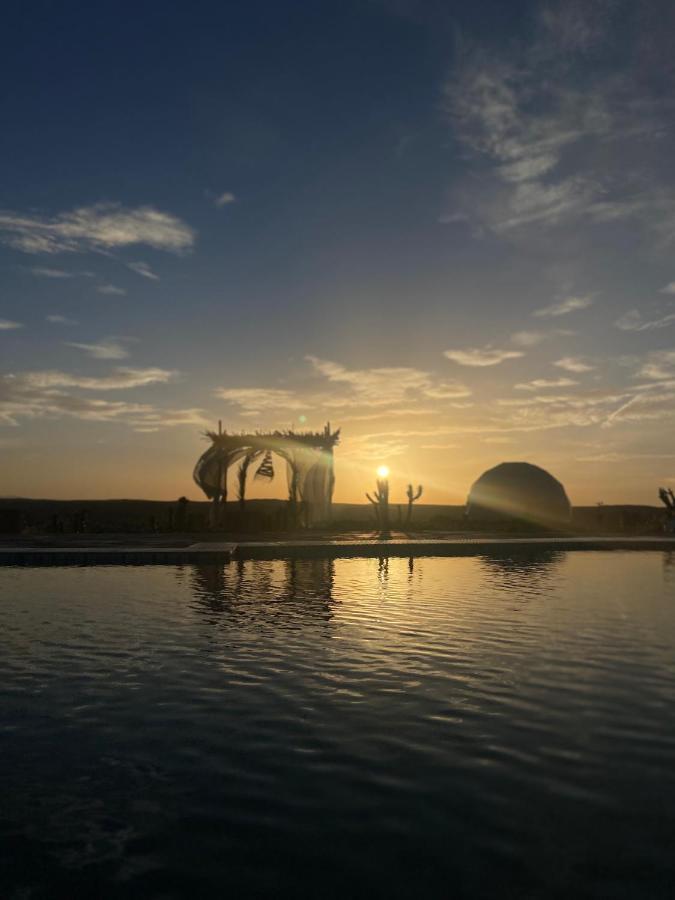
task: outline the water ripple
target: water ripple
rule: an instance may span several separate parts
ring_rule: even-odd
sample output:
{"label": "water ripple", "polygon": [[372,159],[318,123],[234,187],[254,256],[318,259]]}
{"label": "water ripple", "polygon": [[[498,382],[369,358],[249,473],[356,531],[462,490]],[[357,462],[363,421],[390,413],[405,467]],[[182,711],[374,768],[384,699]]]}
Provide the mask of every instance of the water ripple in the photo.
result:
{"label": "water ripple", "polygon": [[539,550],[525,555],[454,559],[243,562],[220,567],[138,567],[7,569],[0,571],[0,673],[4,695],[0,717],[3,765],[0,771],[0,895],[12,898],[95,897],[188,897],[217,895],[317,897],[374,896],[601,898],[670,897],[675,871],[672,841],[675,825],[675,605],[672,553],[566,553]]}

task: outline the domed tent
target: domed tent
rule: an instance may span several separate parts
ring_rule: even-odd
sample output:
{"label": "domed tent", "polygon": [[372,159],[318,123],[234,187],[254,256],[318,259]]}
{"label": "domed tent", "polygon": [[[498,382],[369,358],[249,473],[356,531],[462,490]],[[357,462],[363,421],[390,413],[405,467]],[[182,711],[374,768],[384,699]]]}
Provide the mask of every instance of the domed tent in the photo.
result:
{"label": "domed tent", "polygon": [[571,506],[563,485],[545,470],[533,464],[522,462],[506,462],[488,470],[472,485],[467,502],[466,515],[469,520],[486,522],[508,519],[551,527],[561,526],[570,521]]}

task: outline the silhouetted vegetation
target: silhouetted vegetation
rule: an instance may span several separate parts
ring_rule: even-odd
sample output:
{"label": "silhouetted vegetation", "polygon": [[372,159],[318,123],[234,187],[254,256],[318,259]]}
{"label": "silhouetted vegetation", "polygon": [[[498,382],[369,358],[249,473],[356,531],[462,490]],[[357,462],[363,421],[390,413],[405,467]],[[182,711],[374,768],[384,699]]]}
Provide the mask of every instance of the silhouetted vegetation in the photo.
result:
{"label": "silhouetted vegetation", "polygon": [[[188,501],[184,498],[170,502],[137,500],[100,500],[76,501],[0,498],[0,535],[117,534],[214,534],[209,525],[210,502],[206,501]],[[573,508],[571,520],[563,533],[576,534],[609,534],[646,535],[663,533],[670,514],[665,507],[603,505]],[[415,505],[414,533],[544,534],[553,533],[531,522],[485,518],[478,522],[466,521],[463,505]],[[237,499],[228,503],[226,531],[215,534],[282,535],[303,530],[284,500],[249,500],[242,512]],[[373,519],[373,505],[335,503],[331,523],[323,528],[310,530],[315,534],[328,533],[372,532],[377,526]],[[400,513],[389,524],[404,532],[409,529],[406,512],[399,507]]]}
{"label": "silhouetted vegetation", "polygon": [[372,505],[374,509],[376,526],[381,533],[388,534],[390,526],[389,519],[389,484],[386,478],[377,479],[376,486],[376,490],[371,494],[366,491],[366,497]]}
{"label": "silhouetted vegetation", "polygon": [[406,494],[408,502],[406,520],[406,527],[410,527],[412,516],[412,512],[414,503],[421,498],[423,491],[422,485],[418,485],[417,490],[415,491],[412,484],[409,484],[406,490]]}

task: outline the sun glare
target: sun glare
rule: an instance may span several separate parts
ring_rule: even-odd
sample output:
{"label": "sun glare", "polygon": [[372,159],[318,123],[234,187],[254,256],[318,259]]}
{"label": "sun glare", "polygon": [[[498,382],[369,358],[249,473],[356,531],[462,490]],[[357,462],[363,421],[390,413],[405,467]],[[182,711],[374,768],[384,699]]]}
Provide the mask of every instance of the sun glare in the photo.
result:
{"label": "sun glare", "polygon": [[390,471],[389,467],[383,465],[378,467],[377,472],[377,476],[380,478],[388,478]]}

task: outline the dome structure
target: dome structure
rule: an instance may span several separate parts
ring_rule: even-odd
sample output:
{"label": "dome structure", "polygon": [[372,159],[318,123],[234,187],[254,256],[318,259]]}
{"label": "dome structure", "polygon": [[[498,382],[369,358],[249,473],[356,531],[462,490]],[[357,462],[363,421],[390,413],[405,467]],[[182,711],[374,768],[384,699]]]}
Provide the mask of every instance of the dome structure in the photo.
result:
{"label": "dome structure", "polygon": [[471,487],[466,506],[466,515],[469,520],[485,522],[508,519],[551,527],[561,526],[570,520],[571,506],[563,485],[548,472],[540,467],[526,462],[504,462],[486,471]]}

